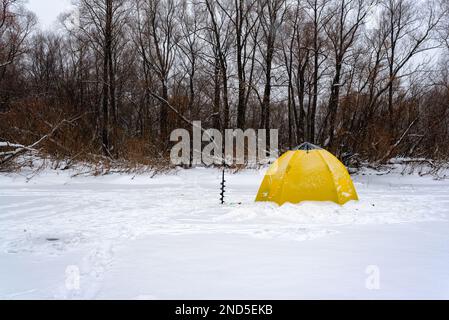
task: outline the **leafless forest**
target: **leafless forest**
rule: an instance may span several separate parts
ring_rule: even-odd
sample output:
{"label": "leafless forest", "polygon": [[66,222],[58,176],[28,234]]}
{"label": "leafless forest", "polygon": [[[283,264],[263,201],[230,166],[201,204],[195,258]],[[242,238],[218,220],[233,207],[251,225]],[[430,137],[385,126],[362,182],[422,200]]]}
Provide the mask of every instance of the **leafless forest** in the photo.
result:
{"label": "leafless forest", "polygon": [[38,28],[34,14],[27,11],[20,0],[0,0],[0,167],[29,150],[36,150],[56,158],[84,161],[118,160],[146,164],[168,162],[170,132],[176,128],[191,129],[190,121],[201,120],[204,128],[254,128],[279,129],[281,150],[285,150],[307,141],[326,147],[346,161],[385,162],[394,157],[443,161],[449,159],[449,1],[379,0],[77,0],[77,10],[60,16],[60,28],[43,32]]}

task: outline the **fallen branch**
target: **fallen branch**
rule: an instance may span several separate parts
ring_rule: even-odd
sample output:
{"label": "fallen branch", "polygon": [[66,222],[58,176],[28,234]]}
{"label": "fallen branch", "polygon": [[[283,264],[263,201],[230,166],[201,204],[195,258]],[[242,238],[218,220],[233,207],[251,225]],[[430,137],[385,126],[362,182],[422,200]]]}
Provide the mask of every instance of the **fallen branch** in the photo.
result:
{"label": "fallen branch", "polygon": [[17,148],[26,147],[20,144],[16,144],[8,142],[0,142],[0,147]]}
{"label": "fallen branch", "polygon": [[418,118],[416,118],[403,133],[399,139],[397,140],[395,144],[390,147],[390,148],[384,156],[384,157],[378,162],[383,163],[387,160],[390,159],[393,152],[398,146],[400,146],[403,141],[410,131],[415,125],[418,121]]}
{"label": "fallen branch", "polygon": [[51,131],[30,145],[26,146],[24,145],[7,142],[0,142],[0,147],[5,147],[16,148],[15,150],[9,151],[4,152],[0,153],[0,157],[4,157],[0,161],[0,166],[2,166],[9,162],[13,160],[25,152],[30,151],[37,151],[37,147],[42,143],[51,138],[63,125],[68,124],[72,124],[79,119],[85,115],[81,115],[70,120],[65,119],[58,123],[57,125],[53,127]]}

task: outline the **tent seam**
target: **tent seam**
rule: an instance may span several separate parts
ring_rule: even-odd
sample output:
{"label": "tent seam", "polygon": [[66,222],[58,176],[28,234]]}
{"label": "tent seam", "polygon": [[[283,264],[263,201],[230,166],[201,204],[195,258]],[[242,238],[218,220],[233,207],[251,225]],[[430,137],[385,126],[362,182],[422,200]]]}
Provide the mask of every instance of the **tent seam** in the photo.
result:
{"label": "tent seam", "polygon": [[282,175],[281,186],[280,184],[279,193],[277,193],[281,195],[281,199],[279,200],[283,200],[282,197],[284,187],[287,174],[288,174],[288,167],[293,159],[296,155],[296,152],[292,152],[292,157],[291,155],[288,161],[286,169]]}
{"label": "tent seam", "polygon": [[334,178],[334,176],[332,170],[331,170],[329,165],[324,157],[322,156],[321,151],[324,151],[322,150],[318,150],[318,153],[320,157],[325,164],[331,176],[332,181],[334,186],[334,189],[336,192],[338,204],[340,204],[340,196],[338,191],[336,182]]}

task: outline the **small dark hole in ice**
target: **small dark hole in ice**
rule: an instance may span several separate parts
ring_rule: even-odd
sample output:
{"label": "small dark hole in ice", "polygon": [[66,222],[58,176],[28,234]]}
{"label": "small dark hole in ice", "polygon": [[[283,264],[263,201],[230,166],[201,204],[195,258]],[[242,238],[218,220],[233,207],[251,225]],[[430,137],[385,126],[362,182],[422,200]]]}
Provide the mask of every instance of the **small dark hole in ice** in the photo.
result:
{"label": "small dark hole in ice", "polygon": [[55,242],[61,240],[57,238],[47,238],[46,240],[50,242]]}

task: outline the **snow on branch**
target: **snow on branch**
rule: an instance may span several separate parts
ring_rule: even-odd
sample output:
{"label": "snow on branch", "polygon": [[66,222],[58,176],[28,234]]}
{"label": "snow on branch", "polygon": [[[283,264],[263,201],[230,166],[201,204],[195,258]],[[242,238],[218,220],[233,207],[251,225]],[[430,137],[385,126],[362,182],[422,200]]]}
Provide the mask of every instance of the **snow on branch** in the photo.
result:
{"label": "snow on branch", "polygon": [[0,147],[15,148],[21,148],[25,147],[24,145],[11,143],[9,142],[1,142],[0,140]]}
{"label": "snow on branch", "polygon": [[13,150],[6,151],[0,152],[0,167],[11,161],[22,154],[28,151],[37,151],[38,146],[44,142],[52,137],[63,125],[68,124],[72,124],[79,119],[85,115],[80,116],[76,117],[69,120],[63,119],[65,120],[60,121],[57,125],[53,126],[51,130],[46,134],[33,143],[27,146],[21,144],[13,143],[5,141],[0,141],[0,148],[8,148]]}

